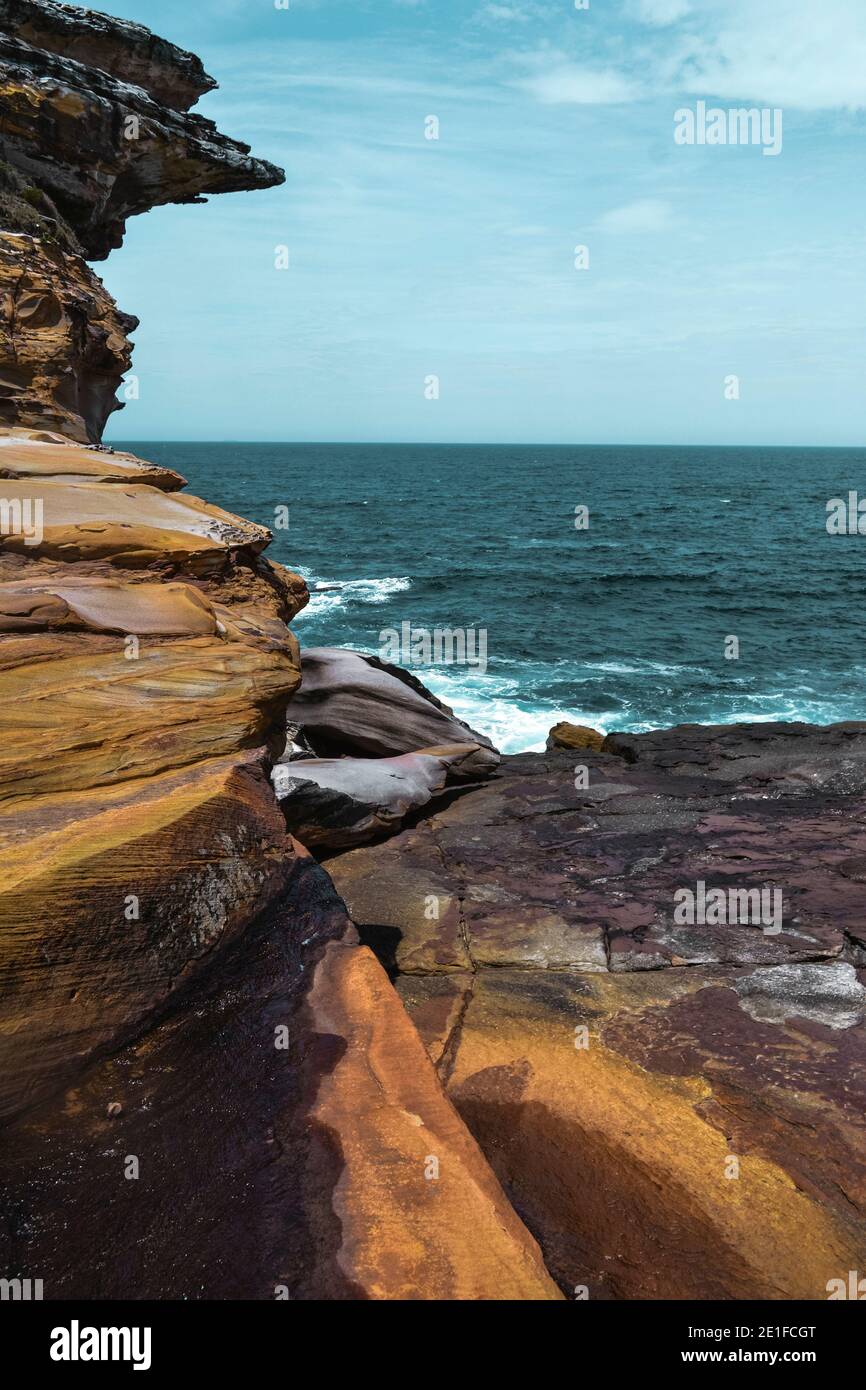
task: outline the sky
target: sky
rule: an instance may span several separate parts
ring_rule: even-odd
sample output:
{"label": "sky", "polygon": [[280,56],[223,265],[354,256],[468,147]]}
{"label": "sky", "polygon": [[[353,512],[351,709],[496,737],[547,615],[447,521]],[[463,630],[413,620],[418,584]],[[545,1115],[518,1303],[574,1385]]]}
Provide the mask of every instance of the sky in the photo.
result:
{"label": "sky", "polygon": [[[129,222],[125,247],[96,268],[123,309],[139,315],[134,365],[139,395],[109,424],[108,439],[169,439],[859,445],[866,423],[863,248],[866,207],[866,5],[863,0],[588,0],[414,0],[241,0],[114,0],[111,9],[198,53],[221,86],[194,108],[286,170],[286,184],[277,189],[215,197],[206,206],[158,208]],[[677,143],[677,111],[756,106],[781,123],[782,148],[766,155],[762,145]],[[277,247],[288,247],[288,269],[277,268]]]}

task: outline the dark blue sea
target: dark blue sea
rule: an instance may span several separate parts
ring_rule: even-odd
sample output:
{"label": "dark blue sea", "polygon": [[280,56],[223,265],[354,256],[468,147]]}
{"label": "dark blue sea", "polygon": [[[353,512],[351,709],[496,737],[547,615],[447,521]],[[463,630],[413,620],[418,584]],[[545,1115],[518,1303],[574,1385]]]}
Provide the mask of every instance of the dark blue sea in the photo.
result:
{"label": "dark blue sea", "polygon": [[[487,632],[487,671],[453,664],[415,671],[436,694],[506,751],[543,747],[549,726],[563,717],[604,730],[640,730],[678,723],[800,719],[819,723],[866,718],[866,535],[828,535],[827,501],[859,488],[866,498],[866,451],[855,449],[337,445],[147,443],[118,445],[185,474],[191,492],[273,528],[276,507],[289,507],[289,530],[277,530],[269,555],[303,574],[314,591],[311,604],[293,623],[302,645],[340,645],[376,653],[387,628],[461,628]],[[575,507],[589,508],[588,529],[575,529]],[[728,637],[738,638],[739,657],[724,657]]]}

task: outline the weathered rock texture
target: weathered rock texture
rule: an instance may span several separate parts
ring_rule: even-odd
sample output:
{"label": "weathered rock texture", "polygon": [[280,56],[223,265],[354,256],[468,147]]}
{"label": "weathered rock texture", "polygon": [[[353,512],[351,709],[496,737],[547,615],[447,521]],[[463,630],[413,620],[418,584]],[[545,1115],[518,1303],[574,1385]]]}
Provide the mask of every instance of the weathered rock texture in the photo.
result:
{"label": "weathered rock texture", "polygon": [[[830,728],[757,725],[608,738],[605,752],[529,754],[503,760],[501,774],[390,841],[329,859],[328,869],[362,937],[388,966],[453,1099],[543,1251],[547,1265],[565,1291],[587,1289],[591,1298],[827,1298],[827,1282],[866,1262],[866,961],[861,889],[866,870],[866,724]],[[709,888],[780,889],[784,909],[779,933],[752,921],[707,925],[675,922],[675,892],[701,881]]]}
{"label": "weathered rock texture", "polygon": [[[3,503],[0,540],[0,844],[6,869],[0,896],[0,976],[4,1005],[0,1031],[0,1112],[16,1111],[53,1087],[85,1059],[139,1026],[218,946],[228,943],[289,881],[293,853],[265,773],[266,759],[300,675],[297,644],[287,625],[307,596],[302,580],[270,567],[260,554],[267,532],[177,491],[182,478],[125,456],[20,432],[0,437]],[[35,498],[44,507],[38,534],[17,534],[13,522]]]}
{"label": "weathered rock texture", "polygon": [[0,423],[61,431],[71,438],[98,443],[108,415],[120,406],[114,395],[130,363],[129,335],[138,320],[120,312],[85,260],[101,259],[122,243],[126,219],[163,203],[200,201],[203,194],[270,187],[283,181],[282,170],[250,156],[249,147],[222,135],[210,121],[187,110],[200,95],[215,85],[195,58],[136,25],[44,0],[0,0]]}
{"label": "weathered rock texture", "polygon": [[[185,492],[179,475],[97,445],[129,354],[129,327],[85,263],[119,244],[127,216],[209,191],[270,186],[282,176],[186,109],[211,84],[197,60],[135,26],[43,0],[0,0],[0,344],[0,1100],[0,1275],[43,1280],[46,1297],[388,1299],[826,1298],[828,1281],[866,1267],[866,924],[866,725],[694,727],[609,739],[569,725],[551,735],[568,750],[510,758],[486,786],[445,783],[492,773],[499,756],[407,673],[356,653],[322,649],[300,656],[288,624],[308,598],[303,580],[264,558],[269,532]],[[268,776],[284,749],[288,717],[318,757],[287,762],[289,821],[324,849],[406,825],[393,839],[329,858],[333,882],[289,832]],[[729,916],[683,917],[682,891],[740,905]]]}
{"label": "weathered rock texture", "polygon": [[[161,204],[198,200],[202,194],[268,187],[283,181],[282,170],[250,156],[249,147],[220,134],[213,122],[186,109],[198,94],[190,85],[186,56],[170,45],[152,49],[146,62],[135,62],[142,50],[135,41],[134,26],[118,31],[106,25],[99,45],[83,48],[88,60],[72,58],[66,45],[57,42],[55,52],[41,45],[39,15],[57,16],[56,5],[29,3],[29,42],[0,32],[0,81],[3,85],[0,131],[6,163],[42,196],[23,199],[50,218],[58,213],[88,259],[101,259],[122,243],[126,219]],[[132,72],[149,86],[134,85],[127,61],[132,57]]]}
{"label": "weathered rock texture", "polygon": [[179,110],[187,110],[205,93],[217,85],[214,79],[206,74],[199,59],[156,35],[140,25],[75,6],[38,0],[0,0],[0,30],[40,49],[119,76],[125,81],[143,89],[156,100]]}
{"label": "weathered rock texture", "polygon": [[[357,945],[327,875],[296,846],[287,869],[286,893],[212,970],[187,984],[174,1009],[129,1045],[79,1073],[67,1091],[15,1120],[0,1135],[0,1268],[12,1272],[40,1271],[46,1298],[481,1299],[555,1300],[561,1297],[530,1237],[443,1090],[411,1022],[376,959]],[[138,1177],[130,1178],[129,1155],[138,1159]]]}
{"label": "weathered rock texture", "polygon": [[[197,61],[139,27],[44,0],[0,0],[0,105],[0,591],[0,1250],[0,1276],[42,1279],[45,1297],[560,1299],[537,1248],[445,1092],[381,964],[359,943],[326,875],[289,834],[267,774],[285,744],[286,706],[301,680],[298,646],[287,625],[308,599],[303,579],[263,558],[270,532],[185,493],[181,476],[97,445],[129,354],[129,328],[82,257],[99,258],[120,242],[126,218],[161,203],[277,183],[283,175],[185,109],[212,84]],[[404,773],[416,803],[440,788],[450,767],[496,761],[458,726],[457,748],[434,748]],[[418,693],[437,745],[456,723]]]}
{"label": "weathered rock texture", "polygon": [[119,406],[114,395],[131,363],[131,345],[127,337],[139,320],[120,312],[102,284],[82,258],[63,249],[56,241],[41,242],[29,233],[0,231],[0,423],[61,432],[73,439],[98,441],[109,414]]}

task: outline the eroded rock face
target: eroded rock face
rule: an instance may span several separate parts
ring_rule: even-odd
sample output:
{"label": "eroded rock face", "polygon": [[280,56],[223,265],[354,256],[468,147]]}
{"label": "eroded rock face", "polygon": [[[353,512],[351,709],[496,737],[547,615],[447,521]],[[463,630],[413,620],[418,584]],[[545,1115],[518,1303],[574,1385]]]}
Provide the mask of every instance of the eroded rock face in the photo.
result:
{"label": "eroded rock face", "polygon": [[130,334],[138,320],[120,311],[85,261],[104,258],[121,244],[127,218],[166,203],[199,201],[203,194],[271,187],[283,181],[283,171],[251,156],[248,147],[221,134],[212,123],[187,108],[214,84],[197,59],[136,25],[49,0],[0,0],[0,424],[55,431],[84,442],[98,443],[110,412],[121,407],[114,394],[130,364]]}
{"label": "eroded rock face", "polygon": [[[287,623],[307,598],[302,579],[270,568],[260,553],[269,533],[176,491],[183,479],[137,460],[18,430],[0,437],[3,505],[0,557],[0,844],[6,869],[0,897],[1,1111],[15,1113],[50,1091],[100,1049],[122,1041],[255,918],[292,878],[293,851],[266,776],[268,753],[300,677],[298,647]],[[15,530],[26,500],[43,504],[38,537]]]}
{"label": "eroded rock face", "polygon": [[[171,61],[161,69],[169,100],[154,98],[144,87],[133,85],[125,72],[129,47],[134,57],[142,52],[131,28],[106,31],[99,53],[103,66],[94,66],[0,32],[0,131],[6,163],[31,181],[74,234],[87,259],[103,259],[122,242],[126,219],[163,203],[192,201],[202,194],[271,187],[284,181],[282,171],[250,156],[249,147],[221,134],[210,120],[183,109],[189,98],[188,74],[184,71],[175,95],[172,78],[177,66]],[[152,86],[161,66],[153,61]]]}
{"label": "eroded rock face", "polygon": [[[0,1268],[41,1273],[46,1298],[452,1299],[557,1300],[561,1295],[544,1267],[537,1245],[514,1213],[481,1152],[446,1096],[414,1028],[374,956],[359,948],[326,874],[296,845],[283,898],[221,958],[219,970],[200,974],[175,991],[173,1008],[137,1040],[80,1073],[67,1091],[8,1124],[0,1137]],[[138,1181],[128,1180],[128,1155],[137,1157]]]}
{"label": "eroded rock face", "polygon": [[[866,1123],[862,1092],[866,1066],[866,959],[861,901],[866,793],[861,757],[862,725],[825,730],[762,725],[609,737],[605,746],[628,754],[582,750],[504,758],[499,774],[388,842],[329,858],[328,869],[361,935],[388,966],[452,1098],[535,1237],[561,1288],[599,1298],[827,1298],[827,1282],[866,1260]],[[675,894],[700,882],[709,889],[781,890],[781,930],[769,919],[677,922]]]}
{"label": "eroded rock face", "polygon": [[292,707],[291,720],[300,725],[308,745],[321,757],[343,756],[386,757],[412,752],[438,744],[474,743],[482,753],[487,748],[487,766],[490,771],[497,765],[499,756],[487,737],[472,730],[439,701],[412,674],[369,655],[338,648],[307,648],[302,652],[303,687]]}
{"label": "eroded rock face", "polygon": [[547,1265],[566,1289],[586,1288],[592,1298],[826,1299],[828,1281],[862,1265],[866,1244],[864,1221],[863,1029],[840,1031],[817,1027],[805,1018],[759,1025],[741,1008],[733,977],[698,969],[611,976],[503,970],[478,972],[441,1070],[449,1075],[449,1091],[544,1251]]}
{"label": "eroded rock face", "polygon": [[204,70],[198,58],[154,34],[143,26],[75,6],[43,0],[0,0],[0,29],[39,49],[111,73],[144,90],[157,101],[179,110],[186,110],[217,83]]}
{"label": "eroded rock face", "polygon": [[135,329],[139,320],[120,312],[103,285],[81,257],[52,242],[42,242],[31,234],[0,231],[0,424],[61,432],[64,436],[84,442],[98,443],[109,415],[121,406],[114,395],[131,363],[131,344],[127,335]]}
{"label": "eroded rock face", "polygon": [[119,780],[94,792],[94,777],[81,789],[18,798],[0,811],[0,844],[7,869],[0,898],[0,970],[4,1001],[0,1031],[0,1114],[17,1112],[74,1075],[97,1050],[124,1040],[217,951],[223,949],[291,881],[294,853],[255,752],[207,759],[139,781]]}
{"label": "eroded rock face", "polygon": [[183,488],[186,480],[174,471],[139,459],[132,455],[109,448],[72,447],[68,435],[27,428],[13,428],[0,434],[0,478],[37,480],[43,478],[68,478],[86,481],[148,484],[167,492]]}

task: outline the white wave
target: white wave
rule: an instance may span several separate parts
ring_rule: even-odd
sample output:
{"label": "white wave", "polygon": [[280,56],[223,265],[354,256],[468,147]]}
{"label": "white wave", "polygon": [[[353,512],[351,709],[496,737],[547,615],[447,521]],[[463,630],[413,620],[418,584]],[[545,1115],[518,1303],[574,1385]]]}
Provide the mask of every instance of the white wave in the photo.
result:
{"label": "white wave", "polygon": [[[611,720],[583,714],[576,705],[566,710],[552,706],[536,706],[506,697],[501,687],[493,688],[488,677],[466,669],[458,676],[449,675],[440,668],[415,667],[412,672],[439,699],[451,707],[455,715],[480,733],[486,734],[500,751],[508,754],[544,750],[549,731],[553,725],[564,720],[574,723],[588,725],[606,734],[613,725]],[[616,719],[616,727],[622,727],[623,718],[621,712]]]}
{"label": "white wave", "polygon": [[302,571],[301,572],[310,590],[310,602],[293,621],[298,622],[306,616],[320,617],[351,604],[380,604],[386,602],[391,595],[410,589],[412,580],[408,576],[374,578],[343,581],[326,580]]}
{"label": "white wave", "polygon": [[677,675],[685,671],[703,673],[706,668],[684,664],[669,664],[662,662],[636,658],[633,663],[623,663],[612,661],[590,662],[582,663],[584,669],[608,674],[625,675],[641,675],[650,672],[665,675]]}

